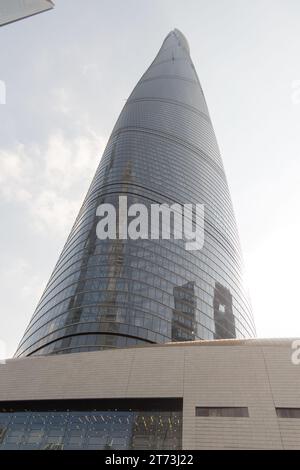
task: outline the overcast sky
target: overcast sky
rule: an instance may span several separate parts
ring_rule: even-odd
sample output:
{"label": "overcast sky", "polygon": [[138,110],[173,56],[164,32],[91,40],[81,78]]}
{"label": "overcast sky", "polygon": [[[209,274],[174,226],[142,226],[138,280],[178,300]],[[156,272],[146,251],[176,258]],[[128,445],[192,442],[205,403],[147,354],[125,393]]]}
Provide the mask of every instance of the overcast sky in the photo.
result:
{"label": "overcast sky", "polygon": [[63,246],[119,113],[133,87],[155,56],[165,36],[176,26],[188,38],[192,57],[205,93],[226,170],[240,233],[258,336],[263,337],[300,337],[299,264],[300,217],[300,0],[56,0],[56,8],[52,11],[0,28],[0,79],[6,83],[6,104],[0,104],[0,296],[0,339],[6,343],[6,357],[14,353]]}

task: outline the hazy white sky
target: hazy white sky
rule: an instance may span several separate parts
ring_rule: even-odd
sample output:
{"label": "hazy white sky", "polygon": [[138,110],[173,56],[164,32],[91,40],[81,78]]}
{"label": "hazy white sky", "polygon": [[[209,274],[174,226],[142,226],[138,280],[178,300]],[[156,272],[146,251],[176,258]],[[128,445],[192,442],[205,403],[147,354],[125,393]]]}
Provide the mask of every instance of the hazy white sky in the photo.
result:
{"label": "hazy white sky", "polygon": [[176,26],[189,40],[192,57],[205,93],[226,170],[240,233],[257,330],[260,337],[300,336],[300,305],[298,300],[300,255],[300,225],[299,216],[300,192],[300,0],[56,0],[56,10],[4,27],[0,29],[0,80],[5,82],[7,91],[6,104],[0,106],[0,296],[0,339],[6,343],[6,356],[13,354],[55,264],[95,170],[115,121],[133,87],[154,57],[167,33]]}

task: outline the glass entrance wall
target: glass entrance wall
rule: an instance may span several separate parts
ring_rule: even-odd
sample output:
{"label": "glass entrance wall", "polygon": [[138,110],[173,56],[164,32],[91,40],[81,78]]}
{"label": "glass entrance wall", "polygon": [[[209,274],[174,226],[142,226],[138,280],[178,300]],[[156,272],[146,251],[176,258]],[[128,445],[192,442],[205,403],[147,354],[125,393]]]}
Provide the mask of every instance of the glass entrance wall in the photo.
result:
{"label": "glass entrance wall", "polygon": [[[0,410],[0,450],[10,449],[15,450],[51,449],[55,450],[80,449],[92,450],[103,449],[114,449],[118,450],[135,449],[155,450],[166,449],[175,450],[181,448],[182,434],[182,412],[177,405],[168,410],[165,406],[164,401],[158,406],[147,400],[134,409],[130,408],[131,404],[123,400],[117,400],[113,405],[109,404],[110,409],[106,409],[105,402],[92,403],[92,407],[99,405],[94,409],[82,410],[83,402],[68,402],[69,408],[63,409],[60,402],[50,404],[38,402],[29,409],[24,404],[14,408],[6,405],[2,406]],[[85,400],[84,405],[88,408],[90,402]]]}

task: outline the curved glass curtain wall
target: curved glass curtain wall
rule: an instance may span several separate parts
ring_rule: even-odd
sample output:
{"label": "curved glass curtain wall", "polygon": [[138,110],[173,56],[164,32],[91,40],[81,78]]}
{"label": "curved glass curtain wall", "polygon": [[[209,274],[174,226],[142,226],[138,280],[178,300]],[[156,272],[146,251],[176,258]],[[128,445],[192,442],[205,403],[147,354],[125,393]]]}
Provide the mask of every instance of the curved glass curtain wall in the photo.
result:
{"label": "curved glass curtain wall", "polygon": [[[187,41],[177,29],[166,37],[158,54],[138,83],[124,106],[111,135],[98,168],[74,225],[41,299],[19,345],[16,356],[76,352],[128,346],[136,344],[221,338],[243,338],[255,336],[255,329],[250,304],[243,287],[241,254],[238,234],[226,177],[202,88],[190,56]],[[182,240],[97,240],[96,227],[99,220],[95,212],[99,204],[108,202],[117,203],[119,195],[127,195],[129,204],[134,202],[149,205],[153,203],[201,203],[205,205],[205,242],[201,251],[186,251]]]}

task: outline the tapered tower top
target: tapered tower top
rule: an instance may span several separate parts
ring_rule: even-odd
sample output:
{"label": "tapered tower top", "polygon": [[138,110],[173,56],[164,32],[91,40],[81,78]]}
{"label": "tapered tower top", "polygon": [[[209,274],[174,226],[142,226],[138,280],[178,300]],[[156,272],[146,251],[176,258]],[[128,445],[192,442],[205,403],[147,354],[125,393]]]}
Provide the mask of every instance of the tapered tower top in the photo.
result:
{"label": "tapered tower top", "polygon": [[169,43],[176,41],[178,45],[182,46],[189,54],[190,52],[189,45],[187,40],[183,33],[179,30],[180,29],[175,28],[168,34],[163,42],[162,47],[163,48],[168,47]]}

